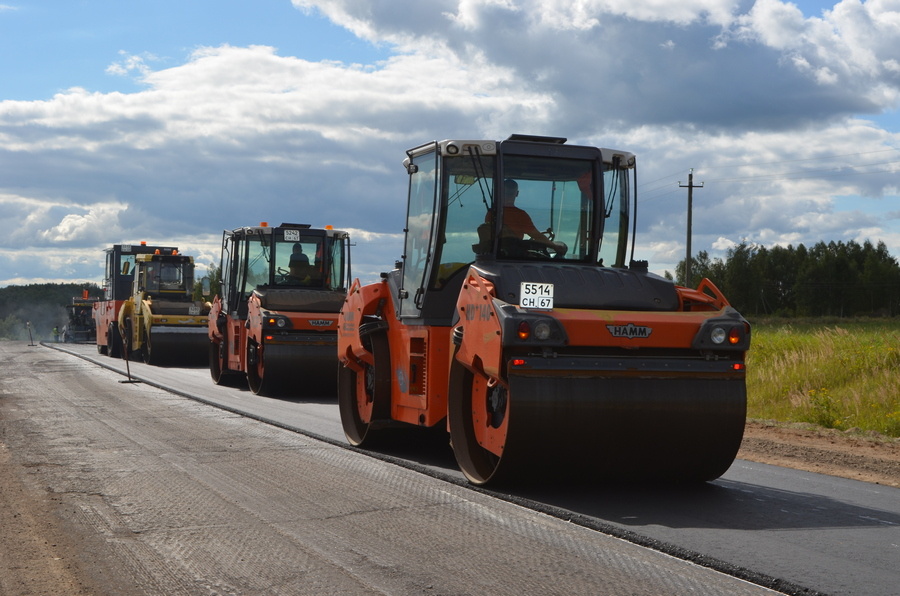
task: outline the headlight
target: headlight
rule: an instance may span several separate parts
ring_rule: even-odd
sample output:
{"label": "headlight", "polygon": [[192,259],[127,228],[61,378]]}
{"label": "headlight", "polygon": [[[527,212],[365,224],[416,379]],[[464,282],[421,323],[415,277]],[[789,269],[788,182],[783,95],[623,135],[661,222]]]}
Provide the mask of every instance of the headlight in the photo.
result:
{"label": "headlight", "polygon": [[692,348],[703,350],[748,350],[750,342],[750,325],[739,315],[729,307],[730,312],[724,316],[717,317],[704,322],[692,341]]}
{"label": "headlight", "polygon": [[272,328],[276,327],[282,329],[288,326],[288,321],[286,318],[277,316],[269,316],[264,319],[264,327]]}
{"label": "headlight", "polygon": [[551,334],[551,326],[546,322],[542,321],[537,323],[534,327],[533,333],[535,338],[542,341],[549,339]]}
{"label": "headlight", "polygon": [[710,338],[713,343],[717,345],[721,344],[726,340],[727,334],[725,330],[721,327],[716,327],[712,329],[710,334]]}

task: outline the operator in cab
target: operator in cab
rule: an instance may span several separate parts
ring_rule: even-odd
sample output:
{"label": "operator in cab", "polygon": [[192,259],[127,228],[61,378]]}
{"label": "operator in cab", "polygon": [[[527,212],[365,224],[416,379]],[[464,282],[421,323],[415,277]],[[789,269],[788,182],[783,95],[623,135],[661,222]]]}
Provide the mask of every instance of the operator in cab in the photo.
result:
{"label": "operator in cab", "polygon": [[[529,214],[515,205],[515,200],[519,193],[517,181],[510,179],[505,179],[503,183],[503,220],[500,232],[501,247],[505,239],[520,241],[527,235],[536,242],[543,245],[557,253],[564,253],[567,247],[564,243],[556,243],[536,228]],[[492,216],[492,212],[488,212],[485,222],[490,223]]]}

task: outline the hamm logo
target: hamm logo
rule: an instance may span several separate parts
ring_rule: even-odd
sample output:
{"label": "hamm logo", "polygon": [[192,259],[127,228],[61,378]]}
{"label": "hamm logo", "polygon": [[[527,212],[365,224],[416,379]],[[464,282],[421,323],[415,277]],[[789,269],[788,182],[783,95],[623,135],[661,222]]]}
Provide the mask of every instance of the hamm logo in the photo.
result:
{"label": "hamm logo", "polygon": [[652,332],[652,328],[634,325],[632,322],[626,325],[607,325],[607,328],[613,337],[622,338],[648,338]]}
{"label": "hamm logo", "polygon": [[327,327],[332,325],[333,321],[329,320],[309,320],[309,324],[314,327]]}

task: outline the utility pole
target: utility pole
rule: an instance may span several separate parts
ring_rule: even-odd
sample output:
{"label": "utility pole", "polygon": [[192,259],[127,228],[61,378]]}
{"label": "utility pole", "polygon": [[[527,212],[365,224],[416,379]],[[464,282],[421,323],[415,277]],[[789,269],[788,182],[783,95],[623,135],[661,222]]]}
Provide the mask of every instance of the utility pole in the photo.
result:
{"label": "utility pole", "polygon": [[702,188],[704,184],[702,181],[699,185],[694,185],[693,180],[693,168],[691,168],[688,179],[688,185],[683,185],[679,180],[679,186],[688,189],[687,227],[686,253],[685,264],[685,276],[684,283],[686,287],[692,287],[691,272],[691,257],[692,251],[691,247],[692,231],[692,192],[694,188]]}

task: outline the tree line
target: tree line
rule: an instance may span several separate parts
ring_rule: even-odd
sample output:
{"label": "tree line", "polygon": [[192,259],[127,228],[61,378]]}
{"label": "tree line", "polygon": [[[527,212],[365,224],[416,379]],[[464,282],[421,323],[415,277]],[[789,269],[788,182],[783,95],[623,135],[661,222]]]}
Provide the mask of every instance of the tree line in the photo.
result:
{"label": "tree line", "polygon": [[[744,315],[759,316],[845,317],[864,316],[895,316],[900,314],[900,264],[890,255],[884,242],[833,242],[820,242],[809,248],[803,245],[771,248],[744,242],[728,250],[725,259],[711,259],[705,250],[692,257],[691,277],[695,284],[704,277],[709,278],[725,295],[733,306]],[[683,259],[676,267],[675,282],[682,283],[685,278]]]}
{"label": "tree line", "polygon": [[[68,315],[66,305],[72,304],[73,298],[82,298],[86,290],[89,298],[103,299],[103,289],[95,283],[45,283],[41,284],[13,285],[0,288],[0,339],[29,340],[39,341],[53,339],[53,328],[61,329],[68,323]],[[204,294],[201,280],[196,281],[193,294],[195,300],[209,300],[218,293],[221,282],[220,267],[211,265],[209,269],[210,294]]]}
{"label": "tree line", "polygon": [[82,298],[85,289],[90,297],[102,297],[102,289],[95,283],[45,283],[41,284],[15,285],[0,288],[0,339],[33,340],[52,339],[54,326],[60,329],[69,321],[65,306],[71,304],[73,298]]}

